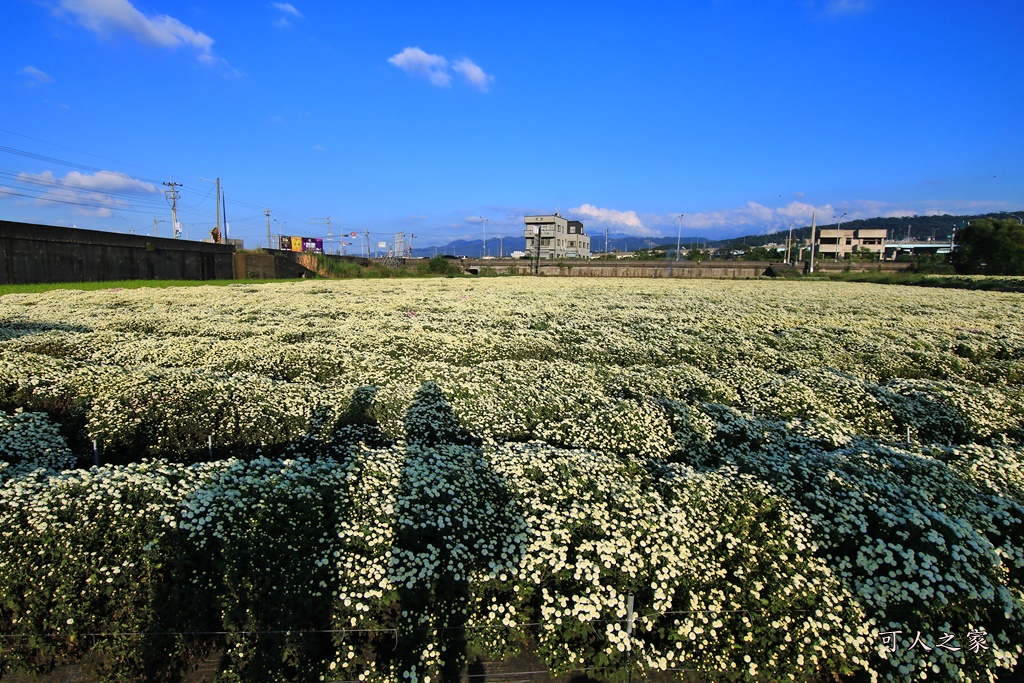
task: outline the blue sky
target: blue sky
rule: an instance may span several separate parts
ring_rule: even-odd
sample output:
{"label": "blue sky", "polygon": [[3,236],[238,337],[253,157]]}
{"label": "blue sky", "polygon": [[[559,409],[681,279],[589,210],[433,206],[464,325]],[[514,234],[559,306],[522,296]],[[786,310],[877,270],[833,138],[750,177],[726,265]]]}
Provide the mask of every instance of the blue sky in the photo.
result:
{"label": "blue sky", "polygon": [[481,236],[484,217],[488,236],[522,234],[523,214],[555,212],[583,220],[589,233],[676,234],[683,213],[682,233],[713,238],[807,225],[814,210],[821,224],[846,211],[847,218],[1020,210],[1024,206],[1024,53],[1019,47],[1024,5],[1015,0],[966,3],[949,0],[694,0],[687,2],[382,2],[153,2],[146,0],[3,0],[0,39],[0,218],[150,234],[156,216],[161,237],[171,235],[164,181],[182,182],[179,219],[192,239],[205,237],[215,221],[212,177],[223,181],[231,234],[252,247],[266,243],[265,207],[271,210],[273,233],[326,237],[327,228],[308,219],[332,216],[333,233],[370,230],[373,241],[389,241],[396,230],[416,234],[416,247]]}

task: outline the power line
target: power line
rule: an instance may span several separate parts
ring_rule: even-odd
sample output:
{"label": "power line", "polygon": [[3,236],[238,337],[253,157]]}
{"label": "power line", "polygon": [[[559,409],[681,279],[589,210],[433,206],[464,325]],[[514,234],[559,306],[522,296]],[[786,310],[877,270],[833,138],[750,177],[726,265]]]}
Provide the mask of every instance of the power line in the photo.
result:
{"label": "power line", "polygon": [[179,194],[176,188],[181,186],[181,183],[175,183],[172,176],[169,182],[162,183],[169,188],[165,193],[171,203],[172,219],[172,232],[175,239],[178,239],[180,235],[180,226],[177,217],[177,202]]}
{"label": "power line", "polygon": [[[113,173],[118,173],[108,169],[104,169],[63,160],[48,156],[4,146],[0,146],[0,152],[6,153],[45,162],[69,167],[96,173],[102,172]],[[160,181],[132,176],[128,174],[121,174],[128,177],[147,182],[151,184],[159,184]]]}
{"label": "power line", "polygon": [[5,129],[0,128],[0,132],[6,133],[52,146],[108,161],[112,161],[118,164],[131,167],[162,174],[162,171],[132,164],[84,151],[62,145],[37,138]]}
{"label": "power line", "polygon": [[[133,202],[147,204],[156,207],[161,206],[160,202],[154,198],[127,192],[114,190],[102,190],[66,181],[50,180],[36,176],[8,171],[0,171],[0,177],[13,181],[15,185],[33,185],[60,190],[79,192],[114,197],[122,197]],[[27,190],[29,188],[16,188]],[[156,193],[156,187],[152,191]]]}
{"label": "power line", "polygon": [[5,186],[0,185],[0,194],[30,198],[42,201],[81,206],[89,208],[105,209],[130,212],[151,214],[152,210],[133,209],[121,206],[113,206],[109,205],[80,202],[67,200],[63,200],[51,197],[44,197],[16,192],[3,189]]}

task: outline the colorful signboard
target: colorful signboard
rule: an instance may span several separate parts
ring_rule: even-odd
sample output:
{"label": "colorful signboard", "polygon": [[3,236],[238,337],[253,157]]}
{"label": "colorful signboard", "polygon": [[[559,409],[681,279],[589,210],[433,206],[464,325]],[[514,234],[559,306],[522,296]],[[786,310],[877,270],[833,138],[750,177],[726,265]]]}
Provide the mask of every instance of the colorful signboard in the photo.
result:
{"label": "colorful signboard", "polygon": [[281,236],[280,241],[280,249],[284,251],[303,252],[323,253],[323,238],[309,238],[293,236]]}

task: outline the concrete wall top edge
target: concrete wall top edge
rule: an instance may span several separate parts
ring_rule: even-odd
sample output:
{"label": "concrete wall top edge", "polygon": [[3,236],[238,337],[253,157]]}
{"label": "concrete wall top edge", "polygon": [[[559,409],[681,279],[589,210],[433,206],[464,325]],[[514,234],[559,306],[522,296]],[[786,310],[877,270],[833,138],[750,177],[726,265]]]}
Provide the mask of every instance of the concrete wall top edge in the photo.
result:
{"label": "concrete wall top edge", "polygon": [[217,254],[229,254],[235,252],[235,247],[231,245],[210,243],[137,235],[130,235],[78,228],[70,228],[0,220],[0,238],[66,243],[82,243],[117,247],[146,248],[150,243],[155,250],[203,252]]}

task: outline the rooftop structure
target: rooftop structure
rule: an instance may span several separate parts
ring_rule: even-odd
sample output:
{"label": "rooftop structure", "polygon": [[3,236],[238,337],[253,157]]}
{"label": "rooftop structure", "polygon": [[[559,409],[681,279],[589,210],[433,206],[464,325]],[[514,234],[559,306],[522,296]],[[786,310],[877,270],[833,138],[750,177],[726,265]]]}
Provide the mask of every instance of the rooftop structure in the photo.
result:
{"label": "rooftop structure", "polygon": [[590,236],[585,234],[582,222],[567,220],[556,213],[552,215],[524,216],[525,225],[524,236],[526,240],[526,253],[533,258],[547,259],[564,258],[590,258]]}
{"label": "rooftop structure", "polygon": [[867,251],[881,255],[885,250],[886,230],[881,228],[847,229],[823,228],[818,232],[817,249],[818,257],[822,259],[835,258],[844,259],[849,254],[859,251]]}

